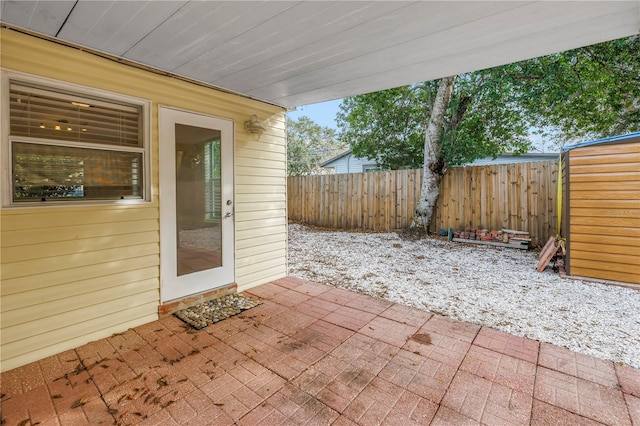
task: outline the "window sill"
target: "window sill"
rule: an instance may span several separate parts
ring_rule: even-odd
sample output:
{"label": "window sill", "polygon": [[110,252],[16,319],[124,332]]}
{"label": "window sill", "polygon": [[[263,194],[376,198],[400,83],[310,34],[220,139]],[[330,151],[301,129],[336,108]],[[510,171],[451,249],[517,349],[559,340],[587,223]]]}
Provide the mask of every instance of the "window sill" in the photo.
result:
{"label": "window sill", "polygon": [[35,210],[49,208],[55,208],[57,209],[66,207],[70,209],[76,209],[84,207],[119,208],[148,207],[157,204],[150,200],[134,199],[136,200],[104,200],[70,201],[54,201],[36,202],[14,203],[8,203],[0,207],[3,210],[14,210],[18,211],[23,210]]}

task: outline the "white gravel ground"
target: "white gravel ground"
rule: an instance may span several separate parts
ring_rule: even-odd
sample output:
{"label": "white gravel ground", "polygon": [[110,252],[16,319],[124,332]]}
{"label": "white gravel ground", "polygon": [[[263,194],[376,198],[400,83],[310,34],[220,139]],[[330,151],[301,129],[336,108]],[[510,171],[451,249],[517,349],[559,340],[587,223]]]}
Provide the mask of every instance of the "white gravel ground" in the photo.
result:
{"label": "white gravel ground", "polygon": [[517,335],[565,347],[575,351],[640,368],[640,291],[619,287],[562,278],[549,267],[542,273],[536,272],[537,252],[491,247],[428,239],[413,241],[402,240],[396,233],[367,233],[320,231],[296,224],[289,224],[289,275],[360,292],[401,304],[449,316],[453,318],[491,327]]}

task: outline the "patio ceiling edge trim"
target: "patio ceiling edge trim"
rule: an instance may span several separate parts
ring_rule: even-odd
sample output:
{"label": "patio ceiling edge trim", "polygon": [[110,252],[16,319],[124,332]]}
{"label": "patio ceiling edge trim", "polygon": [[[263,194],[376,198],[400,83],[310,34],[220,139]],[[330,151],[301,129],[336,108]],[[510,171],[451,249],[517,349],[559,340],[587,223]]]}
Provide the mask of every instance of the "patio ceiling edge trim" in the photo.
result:
{"label": "patio ceiling edge trim", "polygon": [[281,108],[286,111],[288,110],[285,106],[221,87],[205,82],[180,75],[124,58],[95,49],[73,43],[67,42],[51,36],[8,24],[4,22],[0,22],[0,29],[3,28],[54,43],[90,54],[115,62],[159,75],[172,78],[221,92],[238,96],[267,104]]}

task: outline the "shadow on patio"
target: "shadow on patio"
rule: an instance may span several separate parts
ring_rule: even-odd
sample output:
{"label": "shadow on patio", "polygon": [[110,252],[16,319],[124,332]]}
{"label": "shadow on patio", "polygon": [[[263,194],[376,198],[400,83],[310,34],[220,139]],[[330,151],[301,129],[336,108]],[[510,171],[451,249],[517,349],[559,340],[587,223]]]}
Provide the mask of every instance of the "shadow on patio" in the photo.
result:
{"label": "shadow on patio", "polygon": [[153,424],[226,425],[327,424],[500,424],[640,424],[640,371],[572,352],[565,349],[351,292],[290,277],[252,289],[249,294],[264,300],[262,305],[196,332],[172,316],[2,374],[2,425]]}

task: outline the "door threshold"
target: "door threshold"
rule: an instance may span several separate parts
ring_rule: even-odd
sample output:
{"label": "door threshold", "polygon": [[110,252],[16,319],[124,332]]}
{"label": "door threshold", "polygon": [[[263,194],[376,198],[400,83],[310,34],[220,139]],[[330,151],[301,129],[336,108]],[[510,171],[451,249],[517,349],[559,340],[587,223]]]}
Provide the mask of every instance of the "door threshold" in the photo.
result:
{"label": "door threshold", "polygon": [[189,308],[200,303],[223,297],[229,294],[237,293],[237,283],[232,283],[225,286],[220,287],[200,293],[191,295],[181,298],[168,301],[158,306],[158,312],[159,318],[164,318],[178,311]]}

